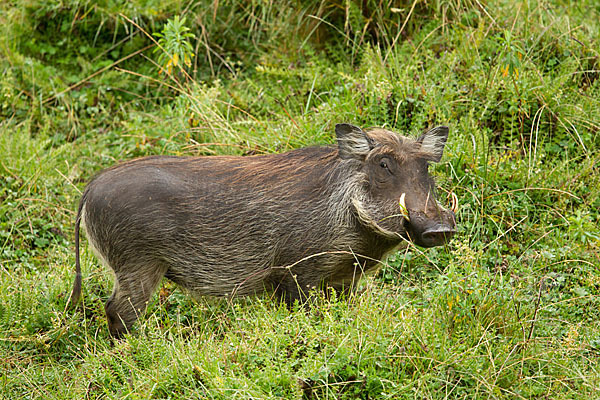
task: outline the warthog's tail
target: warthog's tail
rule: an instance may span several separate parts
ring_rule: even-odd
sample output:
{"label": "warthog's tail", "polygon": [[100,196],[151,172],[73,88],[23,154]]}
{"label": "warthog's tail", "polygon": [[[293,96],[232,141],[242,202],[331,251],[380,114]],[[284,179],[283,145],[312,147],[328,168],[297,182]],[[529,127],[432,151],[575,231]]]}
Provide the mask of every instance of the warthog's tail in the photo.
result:
{"label": "warthog's tail", "polygon": [[71,309],[77,304],[79,300],[81,295],[82,285],[82,276],[80,262],[79,234],[79,233],[83,207],[85,203],[85,195],[81,200],[79,206],[76,218],[74,236],[75,234],[75,255],[76,273],[71,294],[68,301],[67,308]]}

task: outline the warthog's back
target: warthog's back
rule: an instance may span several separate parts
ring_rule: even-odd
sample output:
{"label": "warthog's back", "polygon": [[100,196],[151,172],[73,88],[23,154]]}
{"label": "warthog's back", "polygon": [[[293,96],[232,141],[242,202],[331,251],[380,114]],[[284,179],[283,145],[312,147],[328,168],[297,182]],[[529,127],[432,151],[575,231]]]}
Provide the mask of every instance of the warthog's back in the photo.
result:
{"label": "warthog's back", "polygon": [[[112,168],[99,175],[88,187],[84,195],[85,206],[84,219],[88,236],[100,255],[117,272],[132,259],[148,263],[163,263],[167,268],[166,276],[201,295],[219,295],[246,294],[264,290],[265,278],[282,273],[273,267],[285,267],[304,258],[343,247],[349,252],[348,243],[336,243],[349,227],[330,223],[337,212],[330,199],[336,189],[333,176],[336,151],[330,148],[308,148],[285,154],[250,157],[202,157],[196,158],[154,157],[136,160]],[[328,262],[322,268],[333,268]],[[324,273],[316,270],[315,275]]]}

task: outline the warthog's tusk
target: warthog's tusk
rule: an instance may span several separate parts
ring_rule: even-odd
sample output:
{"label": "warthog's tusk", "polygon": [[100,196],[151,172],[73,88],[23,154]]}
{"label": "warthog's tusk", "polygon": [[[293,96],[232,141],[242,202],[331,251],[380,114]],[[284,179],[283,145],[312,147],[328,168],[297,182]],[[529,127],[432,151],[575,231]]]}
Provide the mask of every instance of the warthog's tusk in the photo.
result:
{"label": "warthog's tusk", "polygon": [[458,211],[458,204],[459,204],[457,195],[453,192],[451,192],[450,195],[451,196],[450,203],[450,208],[452,212],[457,213]]}
{"label": "warthog's tusk", "polygon": [[405,202],[405,193],[402,193],[399,200],[399,206],[401,210],[401,215],[407,220],[405,221],[410,221],[409,215]]}

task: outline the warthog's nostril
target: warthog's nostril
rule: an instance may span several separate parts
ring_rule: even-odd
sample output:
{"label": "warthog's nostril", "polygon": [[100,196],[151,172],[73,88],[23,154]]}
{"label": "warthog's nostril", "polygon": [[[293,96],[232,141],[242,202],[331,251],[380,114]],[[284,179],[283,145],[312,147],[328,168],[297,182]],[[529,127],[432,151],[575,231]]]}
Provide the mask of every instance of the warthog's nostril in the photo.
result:
{"label": "warthog's nostril", "polygon": [[447,242],[453,237],[455,233],[455,229],[443,228],[434,229],[428,230],[422,233],[422,237],[425,243],[432,247],[442,245]]}

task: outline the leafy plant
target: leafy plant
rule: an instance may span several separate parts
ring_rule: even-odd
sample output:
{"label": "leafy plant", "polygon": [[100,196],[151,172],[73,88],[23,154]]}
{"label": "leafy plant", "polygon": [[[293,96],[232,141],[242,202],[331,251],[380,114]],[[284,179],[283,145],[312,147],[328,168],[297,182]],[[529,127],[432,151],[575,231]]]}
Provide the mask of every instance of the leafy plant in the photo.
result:
{"label": "leafy plant", "polygon": [[169,19],[160,33],[154,33],[155,36],[159,38],[158,42],[158,47],[154,49],[154,53],[158,53],[158,62],[160,66],[159,73],[164,73],[171,75],[174,69],[178,68],[185,72],[185,68],[190,68],[194,54],[192,44],[189,42],[194,39],[195,35],[185,26],[186,20],[184,16],[181,20],[177,14],[173,19]]}

